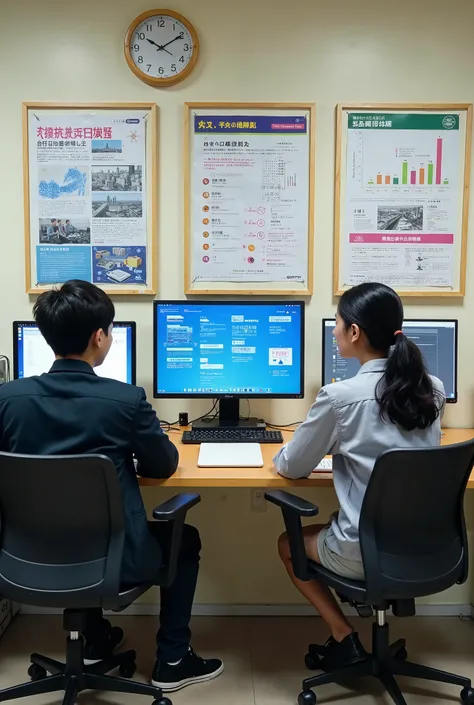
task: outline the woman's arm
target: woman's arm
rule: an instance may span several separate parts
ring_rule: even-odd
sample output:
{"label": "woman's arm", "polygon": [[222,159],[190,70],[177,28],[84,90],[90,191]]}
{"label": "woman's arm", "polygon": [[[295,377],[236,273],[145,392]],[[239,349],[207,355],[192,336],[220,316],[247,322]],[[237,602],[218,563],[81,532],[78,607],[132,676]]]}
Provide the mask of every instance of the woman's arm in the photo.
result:
{"label": "woman's arm", "polygon": [[309,477],[320,461],[335,445],[337,438],[337,421],[328,395],[324,386],[319,393],[315,402],[311,407],[306,419],[296,431],[291,441],[281,448],[273,460],[279,474],[288,478],[295,479]]}

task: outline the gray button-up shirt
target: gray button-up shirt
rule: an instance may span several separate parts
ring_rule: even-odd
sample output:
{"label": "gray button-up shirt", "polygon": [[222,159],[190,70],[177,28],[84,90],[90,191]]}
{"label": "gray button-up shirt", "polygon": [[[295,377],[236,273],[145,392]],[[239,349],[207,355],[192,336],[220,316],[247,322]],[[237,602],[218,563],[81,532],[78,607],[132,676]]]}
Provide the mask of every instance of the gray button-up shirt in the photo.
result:
{"label": "gray button-up shirt", "polygon": [[[359,544],[358,529],[362,501],[377,457],[384,452],[392,449],[437,446],[441,440],[441,415],[432,426],[424,430],[407,431],[393,423],[381,419],[375,395],[376,386],[384,372],[386,359],[371,360],[363,365],[355,377],[322,387],[304,422],[296,431],[291,441],[280,449],[273,461],[280,475],[293,479],[308,477],[325,455],[333,454],[333,480],[340,507],[337,518],[333,518],[327,537],[328,548],[349,560],[361,560]],[[442,382],[433,376],[434,385],[444,398],[445,394]]]}

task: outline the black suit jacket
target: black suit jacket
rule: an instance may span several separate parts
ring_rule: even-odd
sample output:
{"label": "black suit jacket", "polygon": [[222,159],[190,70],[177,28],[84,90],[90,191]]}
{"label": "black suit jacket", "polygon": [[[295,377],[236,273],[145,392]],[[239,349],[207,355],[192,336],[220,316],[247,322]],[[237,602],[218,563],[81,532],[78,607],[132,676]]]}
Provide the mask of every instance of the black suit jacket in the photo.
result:
{"label": "black suit jacket", "polygon": [[166,478],[175,472],[178,462],[178,451],[161,429],[156,414],[147,400],[144,389],[117,381],[97,376],[88,364],[78,360],[62,359],[55,362],[49,373],[13,381],[0,387],[0,449],[7,452],[42,455],[79,454],[104,454],[114,462],[122,488],[126,527],[122,574],[123,583],[131,583],[152,580],[160,568],[161,554],[158,543],[148,530],[147,519],[134,466],[133,455],[138,459],[140,476]]}

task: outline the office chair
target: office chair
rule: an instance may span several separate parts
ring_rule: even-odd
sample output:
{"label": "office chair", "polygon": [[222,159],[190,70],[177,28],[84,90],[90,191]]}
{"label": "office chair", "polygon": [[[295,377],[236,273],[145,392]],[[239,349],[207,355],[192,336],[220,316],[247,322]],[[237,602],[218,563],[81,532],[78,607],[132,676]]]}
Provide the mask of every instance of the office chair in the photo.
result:
{"label": "office chair", "polygon": [[[154,699],[154,705],[171,705],[171,701],[152,685],[126,680],[135,673],[135,651],[125,651],[92,665],[84,665],[82,633],[86,627],[86,609],[97,608],[121,611],[151,587],[149,583],[124,588],[119,585],[124,541],[124,521],[121,490],[115,467],[111,460],[101,455],[49,456],[31,456],[0,453],[0,595],[18,602],[35,606],[63,608],[63,627],[68,633],[65,664],[33,652],[28,674],[32,680],[0,691],[0,701],[65,690],[63,705],[73,705],[78,693],[86,689],[148,695]],[[162,568],[154,584],[167,586],[174,582],[183,527],[187,511],[201,500],[198,494],[182,494],[167,500],[153,511],[154,520],[172,522],[172,537],[169,561]],[[105,675],[118,667],[122,678]]]}
{"label": "office chair", "polygon": [[[281,490],[266,492],[266,499],[281,508],[289,540],[294,573],[301,580],[317,579],[335,590],[338,595],[358,608],[360,614],[377,611],[372,633],[372,652],[365,661],[305,679],[298,700],[299,705],[316,705],[317,699],[311,688],[330,683],[342,683],[371,674],[381,681],[396,705],[407,704],[393,675],[402,675],[462,686],[461,701],[468,705],[474,704],[474,692],[470,679],[407,661],[405,639],[390,645],[386,612],[390,607],[396,617],[415,615],[415,598],[438,593],[467,579],[468,567],[467,539],[463,507],[463,498],[474,460],[474,440],[461,444],[426,449],[396,450],[385,453],[377,459],[362,504],[359,527],[360,543],[364,568],[365,581],[355,581],[340,576],[309,560],[306,555],[303,538],[301,518],[315,516],[319,510],[314,504]],[[310,645],[305,661],[310,670],[320,668],[321,647]]]}

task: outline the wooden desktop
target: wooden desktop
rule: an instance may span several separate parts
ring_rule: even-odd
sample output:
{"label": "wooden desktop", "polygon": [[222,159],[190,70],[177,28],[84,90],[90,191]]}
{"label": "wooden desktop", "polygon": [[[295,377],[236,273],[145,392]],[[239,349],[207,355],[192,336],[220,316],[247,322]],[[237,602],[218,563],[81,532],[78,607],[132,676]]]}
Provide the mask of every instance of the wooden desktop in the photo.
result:
{"label": "wooden desktop", "polygon": [[[176,472],[171,478],[164,480],[159,480],[147,478],[140,478],[140,486],[161,486],[185,488],[214,487],[246,487],[271,488],[294,487],[332,487],[332,472],[325,472],[313,473],[309,479],[288,480],[279,476],[276,472],[272,460],[280,446],[276,444],[261,444],[264,463],[264,468],[198,468],[197,463],[199,451],[199,445],[185,445],[181,443],[181,432],[173,431],[168,435],[178,449],[180,457],[179,466]],[[474,429],[453,429],[444,429],[442,444],[453,444],[469,440],[474,437]],[[282,431],[285,443],[294,435],[289,431]],[[474,471],[468,483],[468,488],[474,488]]]}

